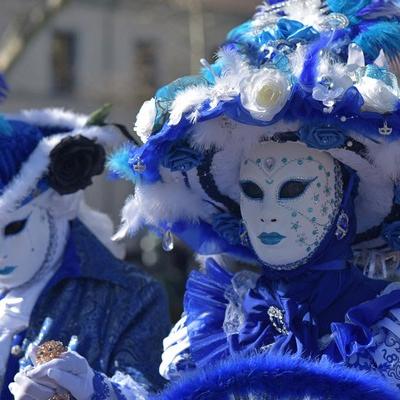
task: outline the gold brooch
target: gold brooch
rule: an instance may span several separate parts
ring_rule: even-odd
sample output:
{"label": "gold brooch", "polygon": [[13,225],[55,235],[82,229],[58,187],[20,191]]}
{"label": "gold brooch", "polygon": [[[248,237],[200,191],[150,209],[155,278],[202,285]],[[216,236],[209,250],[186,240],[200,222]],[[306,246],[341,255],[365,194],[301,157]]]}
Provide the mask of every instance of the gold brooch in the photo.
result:
{"label": "gold brooch", "polygon": [[[37,348],[36,355],[36,364],[41,365],[50,361],[54,359],[60,358],[61,354],[66,352],[68,350],[61,341],[56,341],[52,340],[44,343]],[[71,397],[69,393],[56,393],[48,399],[51,400],[71,400]]]}

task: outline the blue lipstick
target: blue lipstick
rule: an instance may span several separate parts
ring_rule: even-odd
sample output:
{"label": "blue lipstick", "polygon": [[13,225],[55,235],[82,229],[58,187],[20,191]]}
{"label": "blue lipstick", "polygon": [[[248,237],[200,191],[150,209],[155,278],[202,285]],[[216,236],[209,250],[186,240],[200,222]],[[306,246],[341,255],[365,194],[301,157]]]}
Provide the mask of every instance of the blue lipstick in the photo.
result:
{"label": "blue lipstick", "polygon": [[258,237],[263,244],[268,245],[275,245],[281,242],[282,240],[286,238],[286,237],[276,232],[269,233],[263,232]]}
{"label": "blue lipstick", "polygon": [[7,266],[0,269],[0,275],[8,275],[12,273],[17,267],[15,266]]}

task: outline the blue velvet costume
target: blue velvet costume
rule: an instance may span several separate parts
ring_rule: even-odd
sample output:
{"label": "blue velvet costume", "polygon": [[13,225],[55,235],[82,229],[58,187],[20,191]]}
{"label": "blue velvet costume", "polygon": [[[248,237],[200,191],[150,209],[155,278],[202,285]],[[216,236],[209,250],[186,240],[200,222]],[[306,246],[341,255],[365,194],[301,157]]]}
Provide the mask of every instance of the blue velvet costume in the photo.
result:
{"label": "blue velvet costume", "polygon": [[[77,335],[78,339],[77,351],[88,360],[93,369],[111,376],[118,370],[131,376],[137,382],[157,388],[163,383],[158,373],[158,367],[161,350],[161,340],[168,333],[169,325],[166,295],[158,283],[135,267],[116,259],[78,219],[71,222],[71,230],[62,265],[40,296],[31,317],[31,323],[26,332],[15,336],[13,345],[21,345],[24,350],[32,342],[41,343],[48,340],[59,340],[67,344],[73,335]],[[7,388],[19,368],[19,363],[26,365],[26,360],[22,351],[18,356],[10,355],[7,372],[0,399],[4,400],[13,398]]]}

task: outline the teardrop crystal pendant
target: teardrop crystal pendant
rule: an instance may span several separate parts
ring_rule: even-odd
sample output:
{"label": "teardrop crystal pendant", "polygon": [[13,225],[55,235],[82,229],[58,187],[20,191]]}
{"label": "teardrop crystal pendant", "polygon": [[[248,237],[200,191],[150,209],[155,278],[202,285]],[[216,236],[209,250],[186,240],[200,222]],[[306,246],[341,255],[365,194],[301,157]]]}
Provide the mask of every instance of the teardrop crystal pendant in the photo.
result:
{"label": "teardrop crystal pendant", "polygon": [[162,247],[164,251],[169,252],[173,250],[174,246],[174,241],[172,232],[170,230],[166,230],[164,234],[162,240]]}

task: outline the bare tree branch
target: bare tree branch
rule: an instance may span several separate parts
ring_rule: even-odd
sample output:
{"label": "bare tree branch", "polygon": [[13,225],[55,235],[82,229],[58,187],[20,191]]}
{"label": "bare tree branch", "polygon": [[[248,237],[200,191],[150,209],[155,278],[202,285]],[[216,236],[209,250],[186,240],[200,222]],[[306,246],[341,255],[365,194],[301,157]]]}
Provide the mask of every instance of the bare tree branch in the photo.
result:
{"label": "bare tree branch", "polygon": [[25,15],[11,22],[5,34],[1,39],[0,44],[0,71],[5,72],[9,71],[16,63],[19,59],[23,52],[31,41],[47,24],[52,18],[59,13],[61,9],[67,5],[72,0],[45,0],[40,6],[38,5],[34,7]]}

